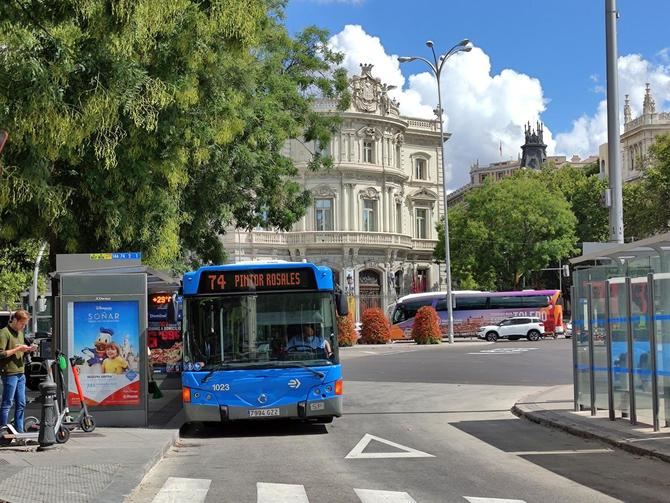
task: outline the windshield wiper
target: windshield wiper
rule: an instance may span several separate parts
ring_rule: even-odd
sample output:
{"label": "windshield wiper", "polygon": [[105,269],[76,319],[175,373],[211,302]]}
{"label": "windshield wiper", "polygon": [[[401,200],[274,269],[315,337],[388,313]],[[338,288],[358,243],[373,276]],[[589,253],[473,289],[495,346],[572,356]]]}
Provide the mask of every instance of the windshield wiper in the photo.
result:
{"label": "windshield wiper", "polygon": [[325,377],[324,373],[316,370],[304,363],[299,361],[292,361],[290,362],[275,362],[281,365],[279,366],[285,367],[289,367],[296,366],[304,368],[308,370],[314,374],[321,379]]}

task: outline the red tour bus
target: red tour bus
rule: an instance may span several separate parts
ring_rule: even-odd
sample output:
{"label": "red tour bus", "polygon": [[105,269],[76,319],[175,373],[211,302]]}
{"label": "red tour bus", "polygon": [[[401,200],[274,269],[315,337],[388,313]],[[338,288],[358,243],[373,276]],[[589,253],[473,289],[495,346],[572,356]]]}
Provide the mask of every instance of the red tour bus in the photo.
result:
{"label": "red tour bus", "polygon": [[[479,326],[497,323],[506,318],[520,316],[538,317],[544,322],[546,334],[563,333],[563,310],[560,290],[524,290],[520,291],[496,292],[469,292],[458,291],[452,292],[453,304],[454,336],[475,336]],[[433,306],[440,316],[443,335],[448,333],[448,314],[446,292],[431,292],[433,293],[412,294],[398,299],[391,313],[391,333],[394,340],[410,339],[415,314],[420,307]]]}

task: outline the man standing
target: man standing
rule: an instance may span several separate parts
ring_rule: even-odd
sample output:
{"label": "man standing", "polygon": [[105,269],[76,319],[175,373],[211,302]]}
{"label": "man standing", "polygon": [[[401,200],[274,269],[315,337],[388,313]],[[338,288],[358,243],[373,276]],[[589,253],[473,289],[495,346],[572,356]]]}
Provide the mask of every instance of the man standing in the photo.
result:
{"label": "man standing", "polygon": [[29,346],[25,344],[24,335],[24,330],[29,320],[29,313],[24,310],[18,310],[10,316],[9,324],[0,331],[0,374],[3,386],[2,402],[0,408],[0,427],[7,424],[11,407],[15,403],[15,427],[18,432],[23,432],[24,410],[26,404],[25,381],[23,357],[25,352],[35,352],[36,346]]}

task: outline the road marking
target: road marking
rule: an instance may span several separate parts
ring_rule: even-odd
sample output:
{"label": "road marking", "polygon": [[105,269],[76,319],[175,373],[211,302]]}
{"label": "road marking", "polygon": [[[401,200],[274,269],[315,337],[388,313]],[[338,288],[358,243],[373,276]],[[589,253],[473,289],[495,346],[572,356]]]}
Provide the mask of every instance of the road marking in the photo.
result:
{"label": "road marking", "polygon": [[550,455],[573,454],[585,454],[606,453],[610,453],[614,451],[611,449],[604,448],[602,449],[594,449],[572,450],[539,451],[524,451],[510,452],[509,454],[520,456],[541,455]]}
{"label": "road marking", "polygon": [[362,503],[417,503],[407,492],[402,492],[361,489],[353,489]]}
{"label": "road marking", "polygon": [[179,503],[185,501],[189,501],[189,503],[200,503],[204,502],[211,483],[211,479],[199,479],[187,478],[169,477],[163,485],[159,492],[152,501],[152,503]]}
{"label": "road marking", "polygon": [[463,496],[465,499],[471,503],[527,503],[523,500],[513,499],[485,498]]}
{"label": "road marking", "polygon": [[263,483],[258,481],[257,486],[257,503],[309,503],[305,489],[303,485],[291,484]]}
{"label": "road marking", "polygon": [[[385,439],[369,434],[365,434],[355,447],[345,456],[345,459],[373,458],[377,459],[382,458],[407,458],[430,457],[435,457],[435,456]],[[364,450],[372,440],[374,440],[396,448],[404,452],[377,452],[363,453]]]}
{"label": "road marking", "polygon": [[494,349],[482,350],[478,352],[474,352],[468,353],[473,355],[488,354],[517,354],[533,350],[537,350],[538,348],[531,347],[529,348],[498,348]]}

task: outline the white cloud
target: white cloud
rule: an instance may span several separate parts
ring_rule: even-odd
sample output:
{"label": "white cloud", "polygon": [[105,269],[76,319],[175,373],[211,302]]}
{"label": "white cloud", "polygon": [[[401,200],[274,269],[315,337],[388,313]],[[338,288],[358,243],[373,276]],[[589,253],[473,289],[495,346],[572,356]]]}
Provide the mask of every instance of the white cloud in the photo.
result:
{"label": "white cloud", "polygon": [[[481,48],[474,47],[471,52],[458,54],[448,60],[442,72],[442,95],[445,112],[445,130],[453,134],[446,145],[445,152],[449,174],[449,189],[455,189],[469,182],[470,165],[478,159],[481,164],[517,158],[524,140],[523,127],[528,121],[534,126],[547,105],[539,80],[510,69],[503,70],[498,74],[492,76],[490,58]],[[406,116],[432,118],[438,101],[434,77],[421,62],[404,64],[404,71],[410,77],[406,80],[395,55],[387,54],[379,38],[369,35],[359,25],[349,25],[330,39],[331,46],[345,55],[343,65],[351,75],[360,74],[360,63],[374,63],[373,74],[385,83],[398,86],[390,94],[400,102],[401,113]],[[548,154],[553,153],[555,143],[549,130],[546,126],[544,139],[548,146]],[[420,46],[416,55],[430,57],[430,51]],[[502,157],[498,151],[502,142]]]}
{"label": "white cloud", "polygon": [[[632,117],[635,118],[641,115],[646,83],[650,83],[651,91],[656,103],[656,111],[666,110],[665,103],[670,101],[670,66],[656,65],[644,59],[638,53],[619,57],[618,66],[620,100],[620,126],[623,131],[623,113],[624,97],[627,93],[630,97]],[[607,113],[606,100],[601,100],[594,115],[584,115],[572,122],[572,130],[556,135],[556,152],[568,155],[577,154],[583,157],[592,154],[597,154],[599,146],[607,141]]]}

